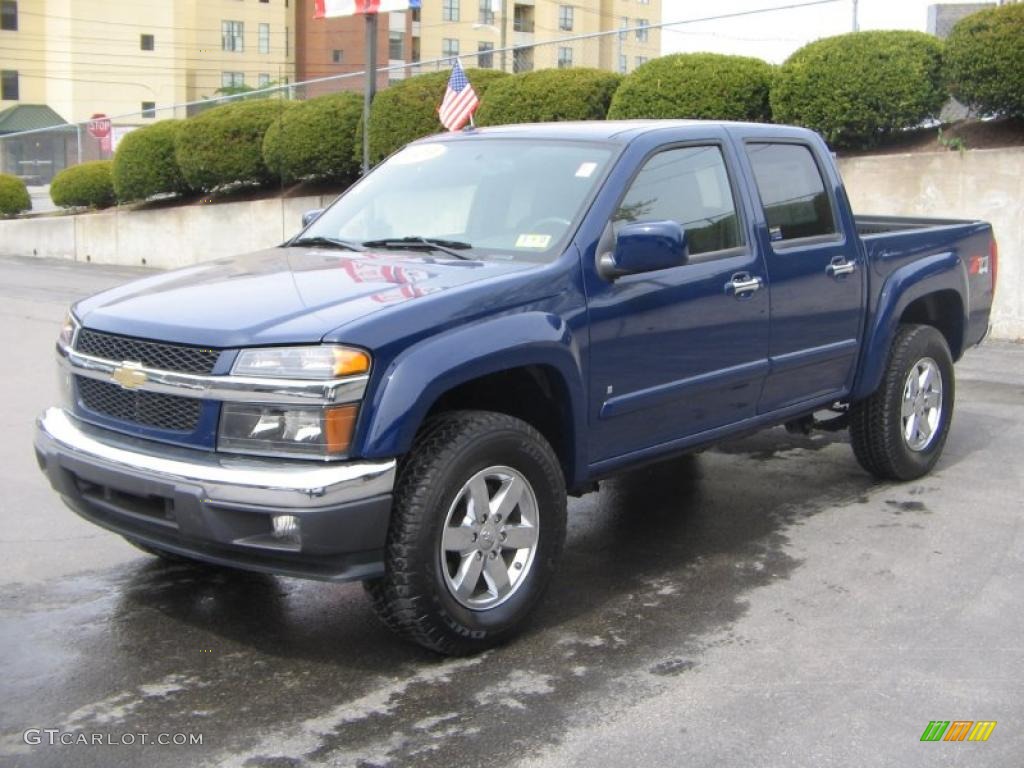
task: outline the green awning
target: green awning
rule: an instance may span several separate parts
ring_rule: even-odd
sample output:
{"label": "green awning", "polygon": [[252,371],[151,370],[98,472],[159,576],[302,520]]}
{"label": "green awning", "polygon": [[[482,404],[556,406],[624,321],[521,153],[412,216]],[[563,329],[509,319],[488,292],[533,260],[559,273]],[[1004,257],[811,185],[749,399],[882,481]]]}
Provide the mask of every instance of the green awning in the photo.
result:
{"label": "green awning", "polygon": [[68,124],[62,117],[47,105],[21,104],[9,108],[0,112],[0,135],[46,128]]}

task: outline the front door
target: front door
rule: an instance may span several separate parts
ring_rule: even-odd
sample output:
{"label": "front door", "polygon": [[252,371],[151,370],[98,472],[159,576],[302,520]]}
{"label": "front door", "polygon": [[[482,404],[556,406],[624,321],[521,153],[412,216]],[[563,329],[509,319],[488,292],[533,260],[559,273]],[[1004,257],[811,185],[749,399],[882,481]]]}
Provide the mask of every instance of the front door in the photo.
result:
{"label": "front door", "polygon": [[756,142],[746,142],[745,149],[764,212],[763,240],[771,289],[770,371],[757,412],[766,413],[802,403],[842,396],[850,385],[855,370],[863,313],[863,272],[856,237],[845,237],[837,212],[838,178],[832,184],[809,145],[798,142]]}
{"label": "front door", "polygon": [[764,264],[747,230],[734,183],[734,156],[723,144],[704,143],[670,146],[649,156],[627,189],[610,224],[614,229],[628,222],[675,220],[685,228],[690,256],[687,264],[663,270],[598,281],[587,290],[590,325],[590,458],[593,463],[613,463],[616,458],[666,447],[704,431],[755,416],[757,400],[768,365],[769,300]]}

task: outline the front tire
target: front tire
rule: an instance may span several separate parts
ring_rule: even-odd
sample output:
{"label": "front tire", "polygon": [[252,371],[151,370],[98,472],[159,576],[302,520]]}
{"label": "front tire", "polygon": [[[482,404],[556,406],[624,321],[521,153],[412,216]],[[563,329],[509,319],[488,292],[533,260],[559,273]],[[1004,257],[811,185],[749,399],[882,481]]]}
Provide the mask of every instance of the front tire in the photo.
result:
{"label": "front tire", "polygon": [[922,325],[902,325],[898,329],[890,351],[888,364],[881,384],[876,392],[851,408],[850,434],[855,456],[863,468],[880,479],[906,481],[916,479],[931,471],[943,451],[951,422],[955,398],[955,380],[952,358],[945,337],[934,327]]}
{"label": "front tire", "polygon": [[564,543],[566,519],[566,488],[560,464],[546,439],[525,422],[504,414],[479,411],[454,411],[435,418],[424,428],[398,476],[385,559],[386,576],[365,584],[376,611],[385,624],[404,637],[434,651],[450,655],[472,654],[503,642],[519,631],[545,591]]}

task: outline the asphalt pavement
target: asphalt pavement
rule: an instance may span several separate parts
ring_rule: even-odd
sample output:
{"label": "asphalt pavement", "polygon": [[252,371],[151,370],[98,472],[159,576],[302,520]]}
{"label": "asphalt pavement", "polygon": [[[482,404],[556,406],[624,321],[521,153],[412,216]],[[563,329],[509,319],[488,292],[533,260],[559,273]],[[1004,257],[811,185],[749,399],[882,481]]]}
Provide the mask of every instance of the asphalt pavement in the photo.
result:
{"label": "asphalt pavement", "polygon": [[[165,564],[75,517],[52,493],[35,464],[31,446],[33,417],[57,398],[53,343],[68,302],[147,272],[64,262],[0,259],[0,348],[5,356],[0,386],[0,613],[0,764],[15,766],[241,766],[252,768],[315,766],[608,766],[1020,766],[1024,750],[1024,528],[1021,518],[1024,483],[1024,347],[994,342],[972,351],[959,363],[956,414],[944,457],[934,474],[911,484],[879,483],[859,470],[843,434],[796,437],[777,429],[617,478],[569,506],[570,526],[564,562],[536,619],[520,640],[477,657],[447,661],[394,638],[376,622],[361,588]],[[988,742],[920,742],[932,720],[997,721]]]}

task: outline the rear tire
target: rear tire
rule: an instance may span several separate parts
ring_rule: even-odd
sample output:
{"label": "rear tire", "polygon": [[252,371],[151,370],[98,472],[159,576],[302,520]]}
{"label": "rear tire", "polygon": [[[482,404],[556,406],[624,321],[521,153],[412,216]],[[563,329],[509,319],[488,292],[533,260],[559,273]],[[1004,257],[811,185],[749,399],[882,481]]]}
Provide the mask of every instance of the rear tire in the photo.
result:
{"label": "rear tire", "polygon": [[881,479],[906,481],[916,479],[930,472],[942,454],[951,422],[955,398],[955,381],[953,363],[948,345],[942,334],[934,327],[922,325],[900,325],[894,339],[881,385],[870,397],[852,406],[850,416],[851,443],[857,460],[865,470]]}
{"label": "rear tire", "polygon": [[566,520],[566,488],[560,464],[545,438],[527,423],[507,415],[481,411],[456,411],[440,415],[427,424],[398,474],[385,558],[386,576],[365,584],[379,618],[396,633],[431,650],[448,655],[469,655],[503,642],[520,630],[548,585],[564,543]]}

